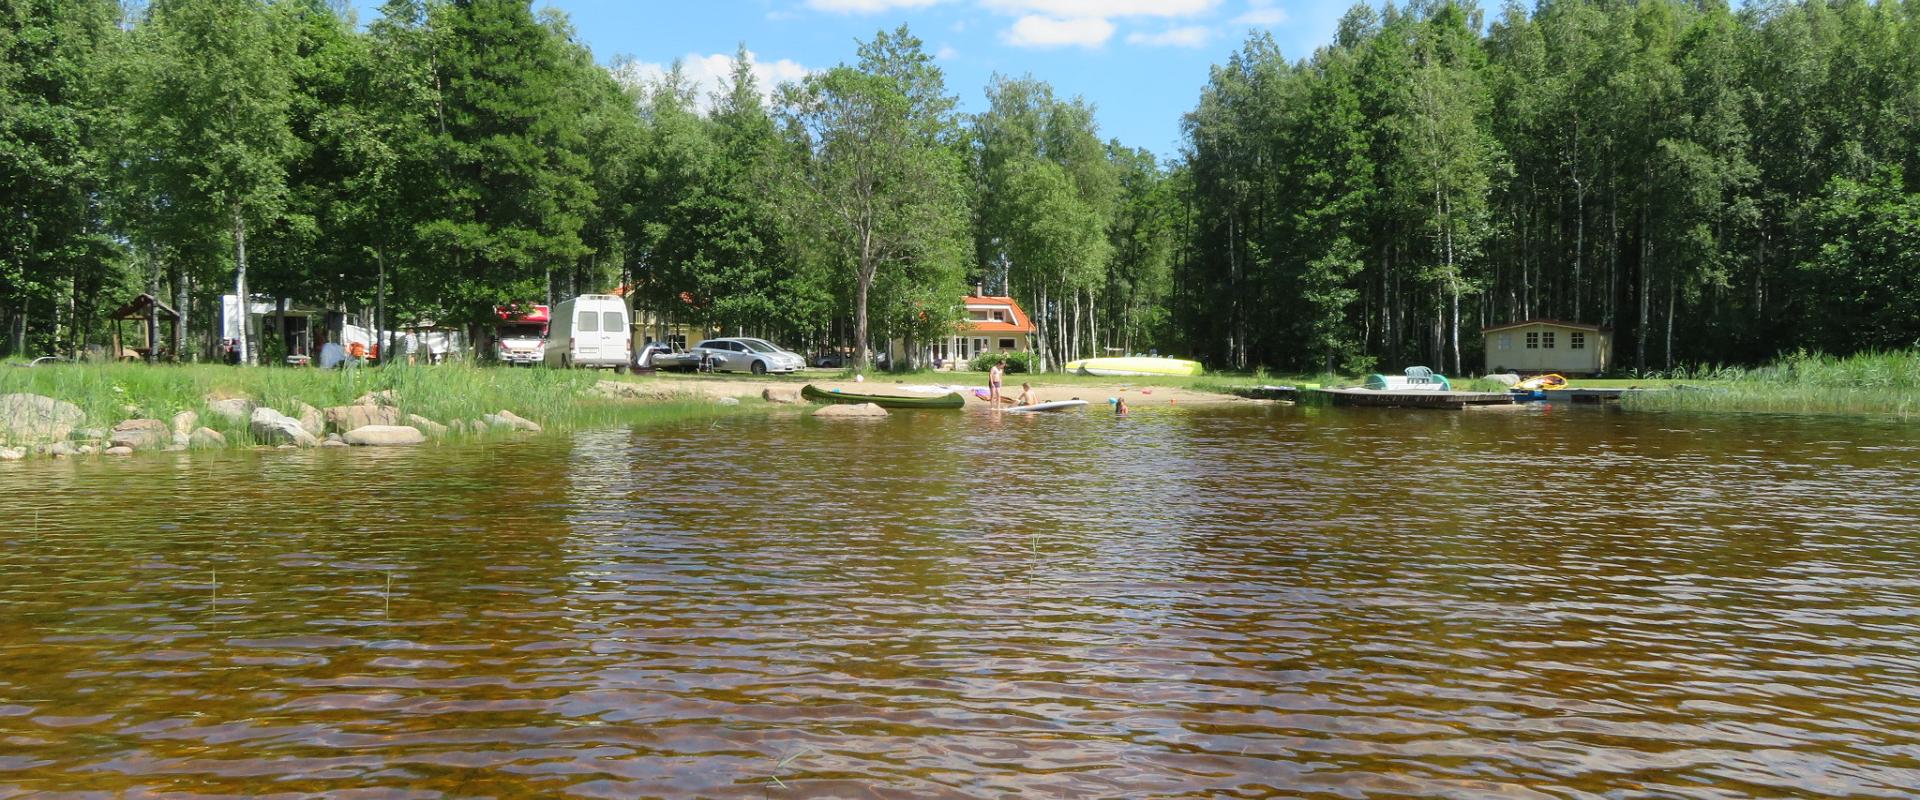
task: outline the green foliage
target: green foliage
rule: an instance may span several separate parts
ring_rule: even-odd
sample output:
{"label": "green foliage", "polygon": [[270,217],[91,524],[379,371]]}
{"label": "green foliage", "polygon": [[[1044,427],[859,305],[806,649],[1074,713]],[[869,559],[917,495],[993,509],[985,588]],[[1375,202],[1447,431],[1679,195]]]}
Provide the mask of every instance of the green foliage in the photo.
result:
{"label": "green foliage", "polygon": [[974,371],[983,372],[990,370],[996,364],[1001,365],[1004,371],[1011,373],[1030,373],[1039,371],[1039,360],[1036,353],[1025,351],[1017,352],[987,352],[974,357],[969,363],[969,368]]}

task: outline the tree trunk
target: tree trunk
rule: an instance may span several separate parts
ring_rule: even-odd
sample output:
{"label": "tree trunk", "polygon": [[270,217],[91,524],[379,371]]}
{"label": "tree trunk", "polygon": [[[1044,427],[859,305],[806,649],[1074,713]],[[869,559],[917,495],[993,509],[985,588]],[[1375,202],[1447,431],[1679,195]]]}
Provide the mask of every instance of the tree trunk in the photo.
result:
{"label": "tree trunk", "polygon": [[386,304],[387,282],[386,262],[384,247],[376,249],[375,254],[378,273],[375,303],[374,326],[376,340],[379,351],[377,362],[382,363],[392,363],[392,342],[389,333],[390,324],[387,318]]}
{"label": "tree trunk", "polygon": [[250,305],[246,281],[247,266],[245,225],[240,206],[237,202],[231,205],[231,209],[236,261],[235,290],[239,315],[238,338],[235,344],[241,365],[252,365],[252,354],[249,347]]}
{"label": "tree trunk", "polygon": [[868,301],[872,278],[863,267],[857,278],[855,320],[855,369],[865,371],[870,365],[870,355],[868,345]]}
{"label": "tree trunk", "polygon": [[11,328],[9,335],[10,342],[9,353],[18,356],[25,356],[25,340],[27,330],[29,303],[23,300],[16,313],[12,315]]}
{"label": "tree trunk", "polygon": [[[161,293],[159,287],[160,267],[156,264],[149,268],[147,292],[149,299],[144,320],[146,347],[145,360],[148,365],[157,364],[159,359],[159,317],[158,306]],[[117,359],[120,354],[114,354]]]}
{"label": "tree trunk", "polygon": [[1652,246],[1648,235],[1647,212],[1643,207],[1642,211],[1641,256],[1639,267],[1639,318],[1636,330],[1636,369],[1644,371],[1646,364],[1646,344],[1648,336],[1650,305],[1649,301]]}
{"label": "tree trunk", "polygon": [[172,339],[172,359],[178,363],[187,355],[188,323],[190,316],[190,295],[187,276],[183,268],[176,266],[173,270],[173,284],[175,304],[175,310],[178,316],[175,321]]}
{"label": "tree trunk", "polygon": [[1665,368],[1670,371],[1674,368],[1673,348],[1674,318],[1676,307],[1676,280],[1670,275],[1667,309],[1664,350],[1665,356]]}

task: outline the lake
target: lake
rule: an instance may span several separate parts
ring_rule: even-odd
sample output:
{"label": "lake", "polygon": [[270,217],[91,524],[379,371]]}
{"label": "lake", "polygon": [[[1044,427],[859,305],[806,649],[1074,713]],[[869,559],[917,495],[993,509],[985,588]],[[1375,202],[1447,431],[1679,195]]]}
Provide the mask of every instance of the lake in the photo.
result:
{"label": "lake", "polygon": [[1456,413],[1270,406],[1025,416],[909,411],[875,423],[758,416],[417,450],[226,453],[0,464],[0,796],[654,797],[1603,797],[1909,796],[1920,783],[1920,427],[1862,419],[1638,414],[1590,407]]}

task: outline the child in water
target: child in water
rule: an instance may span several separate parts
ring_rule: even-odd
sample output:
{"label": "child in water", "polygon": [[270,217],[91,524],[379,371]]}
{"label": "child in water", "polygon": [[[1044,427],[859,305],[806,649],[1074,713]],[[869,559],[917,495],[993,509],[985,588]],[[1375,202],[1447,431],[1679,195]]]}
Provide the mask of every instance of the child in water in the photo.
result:
{"label": "child in water", "polygon": [[1115,405],[1115,412],[1116,416],[1124,416],[1128,415],[1129,411],[1127,404],[1124,398],[1116,398]]}
{"label": "child in water", "polygon": [[1036,404],[1036,397],[1029,382],[1023,382],[1022,387],[1022,391],[1014,405],[1021,406],[1030,406]]}

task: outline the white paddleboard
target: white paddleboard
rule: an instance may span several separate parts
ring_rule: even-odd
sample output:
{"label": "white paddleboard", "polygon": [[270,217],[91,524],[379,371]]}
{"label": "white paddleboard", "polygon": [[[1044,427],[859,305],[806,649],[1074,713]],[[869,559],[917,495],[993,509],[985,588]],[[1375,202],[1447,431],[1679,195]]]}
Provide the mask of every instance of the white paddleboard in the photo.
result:
{"label": "white paddleboard", "polygon": [[1005,409],[1008,413],[1028,413],[1058,411],[1089,405],[1086,400],[1071,400],[1055,401],[1025,406],[1018,406]]}

